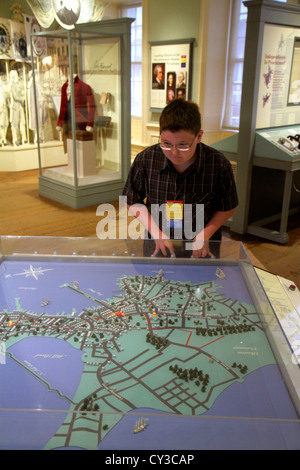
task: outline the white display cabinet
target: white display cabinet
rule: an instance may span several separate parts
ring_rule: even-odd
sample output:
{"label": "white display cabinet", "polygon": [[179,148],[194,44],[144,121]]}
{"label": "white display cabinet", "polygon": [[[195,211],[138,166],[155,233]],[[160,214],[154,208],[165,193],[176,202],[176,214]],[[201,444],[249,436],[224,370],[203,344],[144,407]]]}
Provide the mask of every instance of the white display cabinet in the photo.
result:
{"label": "white display cabinet", "polygon": [[[126,18],[78,25],[72,30],[53,31],[31,34],[32,43],[37,38],[47,41],[46,56],[39,56],[32,52],[32,60],[35,110],[39,165],[39,191],[41,195],[63,203],[74,208],[84,207],[118,199],[124,185],[130,165],[130,27],[133,20]],[[51,160],[55,158],[55,150],[49,155],[44,142],[58,142],[63,147],[64,159],[59,166]],[[49,101],[53,110],[52,119],[46,123],[43,119],[43,103],[45,99]],[[41,103],[41,90],[43,94]]]}

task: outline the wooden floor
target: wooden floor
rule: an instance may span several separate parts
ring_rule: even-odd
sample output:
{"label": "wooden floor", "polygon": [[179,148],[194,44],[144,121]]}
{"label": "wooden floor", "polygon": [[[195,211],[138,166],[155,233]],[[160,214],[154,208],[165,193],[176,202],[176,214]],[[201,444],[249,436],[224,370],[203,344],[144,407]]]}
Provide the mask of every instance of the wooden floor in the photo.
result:
{"label": "wooden floor", "polygon": [[[96,228],[99,218],[96,214],[97,206],[80,209],[73,209],[39,195],[38,190],[38,170],[32,170],[21,172],[0,172],[0,235],[39,236],[96,237]],[[291,280],[300,288],[300,223],[299,214],[291,222],[291,227],[289,231],[289,242],[285,245],[280,245],[254,236],[246,235],[242,236],[230,233],[228,230],[224,230],[224,239],[242,241],[249,257],[254,265]]]}

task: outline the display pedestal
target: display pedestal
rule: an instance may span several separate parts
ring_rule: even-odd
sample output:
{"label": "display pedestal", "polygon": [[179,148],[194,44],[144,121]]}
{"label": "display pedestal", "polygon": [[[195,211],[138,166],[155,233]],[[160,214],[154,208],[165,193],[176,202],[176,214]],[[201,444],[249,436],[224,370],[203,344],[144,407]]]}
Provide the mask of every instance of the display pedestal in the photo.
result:
{"label": "display pedestal", "polygon": [[[286,244],[290,240],[287,233],[289,216],[300,212],[300,198],[298,189],[300,182],[300,151],[291,152],[277,143],[279,136],[288,136],[288,134],[295,134],[299,132],[299,125],[267,129],[256,131],[254,144],[252,166],[252,185],[250,195],[248,222],[246,232],[281,244]],[[238,139],[240,135],[237,134],[211,145],[216,149],[222,151],[230,161],[237,161]],[[275,230],[274,222],[278,222]]]}
{"label": "display pedestal", "polygon": [[[96,146],[94,140],[86,141],[82,141],[76,140],[76,146],[77,168],[77,173],[78,177],[90,176],[96,174]],[[74,161],[73,142],[71,139],[67,139],[68,168],[68,171],[74,173]]]}
{"label": "display pedestal", "polygon": [[[24,144],[26,145],[14,146],[9,146],[1,148],[0,153],[0,171],[24,171],[34,169],[38,169],[39,167],[37,148],[37,144]],[[43,167],[49,167],[67,164],[66,156],[64,153],[62,142],[49,142],[42,144],[40,144],[43,149]]]}

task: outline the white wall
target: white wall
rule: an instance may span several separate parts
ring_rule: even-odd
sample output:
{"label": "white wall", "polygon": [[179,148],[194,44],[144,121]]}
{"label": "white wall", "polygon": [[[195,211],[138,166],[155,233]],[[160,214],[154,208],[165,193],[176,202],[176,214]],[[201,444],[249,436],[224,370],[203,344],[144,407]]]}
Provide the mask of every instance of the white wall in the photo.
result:
{"label": "white wall", "polygon": [[[199,27],[195,39],[193,72],[194,78],[192,92],[192,100],[198,103],[201,110],[204,133],[203,141],[208,144],[212,143],[229,135],[220,129],[225,84],[226,50],[228,30],[228,20],[230,4],[230,0],[189,0],[190,5],[193,1],[201,2],[200,15],[198,21]],[[143,96],[143,112],[141,121],[134,119],[132,123],[132,131],[133,143],[144,147],[157,142],[159,134],[158,124],[159,114],[149,113],[150,106],[148,89],[150,81],[149,52],[149,38],[153,37],[151,21],[151,14],[149,19],[150,0],[143,0],[143,88],[145,92]],[[178,20],[180,21],[180,10],[178,10]],[[176,33],[173,32],[173,38],[176,39]],[[161,0],[165,2],[170,3],[170,0]],[[190,37],[187,32],[185,37]]]}

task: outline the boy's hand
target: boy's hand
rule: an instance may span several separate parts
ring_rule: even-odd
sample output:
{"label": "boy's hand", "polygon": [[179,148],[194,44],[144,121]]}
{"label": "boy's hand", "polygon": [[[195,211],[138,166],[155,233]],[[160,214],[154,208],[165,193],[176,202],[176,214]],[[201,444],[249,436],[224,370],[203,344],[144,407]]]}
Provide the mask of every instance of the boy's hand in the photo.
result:
{"label": "boy's hand", "polygon": [[171,241],[167,239],[158,239],[160,240],[155,240],[155,250],[153,254],[153,256],[155,256],[161,251],[164,256],[168,256],[169,253],[167,252],[169,251],[171,255],[175,256],[175,254],[173,246]]}
{"label": "boy's hand", "polygon": [[193,257],[198,258],[212,257],[213,255],[210,253],[209,248],[209,241],[205,241],[201,240],[197,241],[198,240],[194,240],[192,245],[193,247]]}

